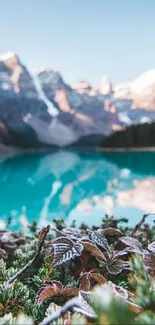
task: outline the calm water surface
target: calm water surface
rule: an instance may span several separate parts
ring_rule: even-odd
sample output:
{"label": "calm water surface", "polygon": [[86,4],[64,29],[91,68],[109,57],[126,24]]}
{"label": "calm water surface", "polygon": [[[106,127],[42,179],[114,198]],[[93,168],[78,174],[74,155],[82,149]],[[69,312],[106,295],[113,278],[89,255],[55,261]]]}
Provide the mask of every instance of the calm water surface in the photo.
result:
{"label": "calm water surface", "polygon": [[18,229],[36,219],[41,227],[51,222],[53,218],[63,218],[69,226],[74,219],[79,226],[83,221],[89,225],[99,224],[103,216],[106,214],[125,217],[129,218],[130,224],[134,224],[142,217],[143,213],[150,212],[155,212],[155,152],[137,152],[109,153],[103,154],[95,152],[72,151],[60,150],[55,152],[24,155],[8,159],[0,162],[0,227],[4,227],[5,223],[10,215],[12,218],[11,228]]}

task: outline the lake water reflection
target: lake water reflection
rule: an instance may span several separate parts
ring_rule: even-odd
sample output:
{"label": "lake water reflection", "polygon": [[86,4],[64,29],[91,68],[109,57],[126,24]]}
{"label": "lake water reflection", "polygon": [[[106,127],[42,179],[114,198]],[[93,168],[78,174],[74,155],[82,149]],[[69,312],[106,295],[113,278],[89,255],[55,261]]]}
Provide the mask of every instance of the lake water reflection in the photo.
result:
{"label": "lake water reflection", "polygon": [[102,154],[94,151],[74,151],[61,150],[53,152],[24,155],[8,159],[0,163],[0,227],[4,227],[8,217],[12,216],[12,222],[11,227],[18,230],[24,224],[30,223],[34,220],[38,221],[40,226],[44,226],[48,223],[52,223],[52,218],[63,218],[69,225],[74,219],[79,226],[83,221],[89,225],[99,224],[103,216],[106,214],[125,217],[129,218],[131,224],[135,224],[141,217],[143,213],[151,212],[155,212],[155,152],[134,152],[106,153]]}

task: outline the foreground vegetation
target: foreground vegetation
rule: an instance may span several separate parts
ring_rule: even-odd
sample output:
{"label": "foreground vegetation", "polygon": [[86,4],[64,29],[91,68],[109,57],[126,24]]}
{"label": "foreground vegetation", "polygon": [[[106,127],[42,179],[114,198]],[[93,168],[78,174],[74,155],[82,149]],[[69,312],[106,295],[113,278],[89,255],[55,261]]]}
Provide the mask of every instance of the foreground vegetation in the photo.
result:
{"label": "foreground vegetation", "polygon": [[30,227],[30,234],[26,236],[7,230],[0,230],[0,324],[59,324],[63,325],[78,324],[94,324],[98,325],[107,324],[155,324],[155,227],[149,227],[146,222],[150,215],[145,215],[139,223],[132,229],[128,226],[127,219],[116,219],[112,217],[105,217],[100,227],[93,227],[89,229],[83,224],[80,229],[76,229],[74,223],[68,229],[62,220],[55,222],[55,228],[46,227],[38,231],[36,223]]}

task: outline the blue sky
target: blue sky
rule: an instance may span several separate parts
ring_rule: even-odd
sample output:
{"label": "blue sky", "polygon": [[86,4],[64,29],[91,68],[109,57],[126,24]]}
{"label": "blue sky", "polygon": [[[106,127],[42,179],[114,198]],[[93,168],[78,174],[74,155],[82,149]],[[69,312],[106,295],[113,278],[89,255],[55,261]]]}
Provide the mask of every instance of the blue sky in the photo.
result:
{"label": "blue sky", "polygon": [[18,53],[24,63],[33,71],[39,67],[58,68],[68,83],[71,83],[81,78],[86,77],[92,84],[97,85],[100,79],[103,75],[107,75],[115,82],[130,80],[146,70],[155,68],[155,0],[22,0],[0,0],[0,51],[13,51]]}

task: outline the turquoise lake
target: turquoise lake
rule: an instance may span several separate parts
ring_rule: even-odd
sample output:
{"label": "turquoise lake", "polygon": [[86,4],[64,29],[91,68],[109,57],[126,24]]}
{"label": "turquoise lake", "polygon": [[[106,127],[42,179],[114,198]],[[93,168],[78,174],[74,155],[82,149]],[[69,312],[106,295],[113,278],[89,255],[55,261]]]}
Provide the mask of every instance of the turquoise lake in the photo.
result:
{"label": "turquoise lake", "polygon": [[[69,226],[75,219],[77,226],[84,222],[89,225],[98,225],[105,214],[129,218],[130,224],[134,224],[141,218],[144,213],[155,212],[155,152],[139,152],[101,153],[89,150],[70,151],[68,150],[61,150],[51,152],[22,155],[7,159],[0,162],[0,228],[3,228],[9,217],[12,217],[10,228],[19,229],[25,226],[35,220],[38,221],[40,227],[45,225],[51,223],[54,218],[63,218]],[[150,217],[151,223],[154,219]]]}

